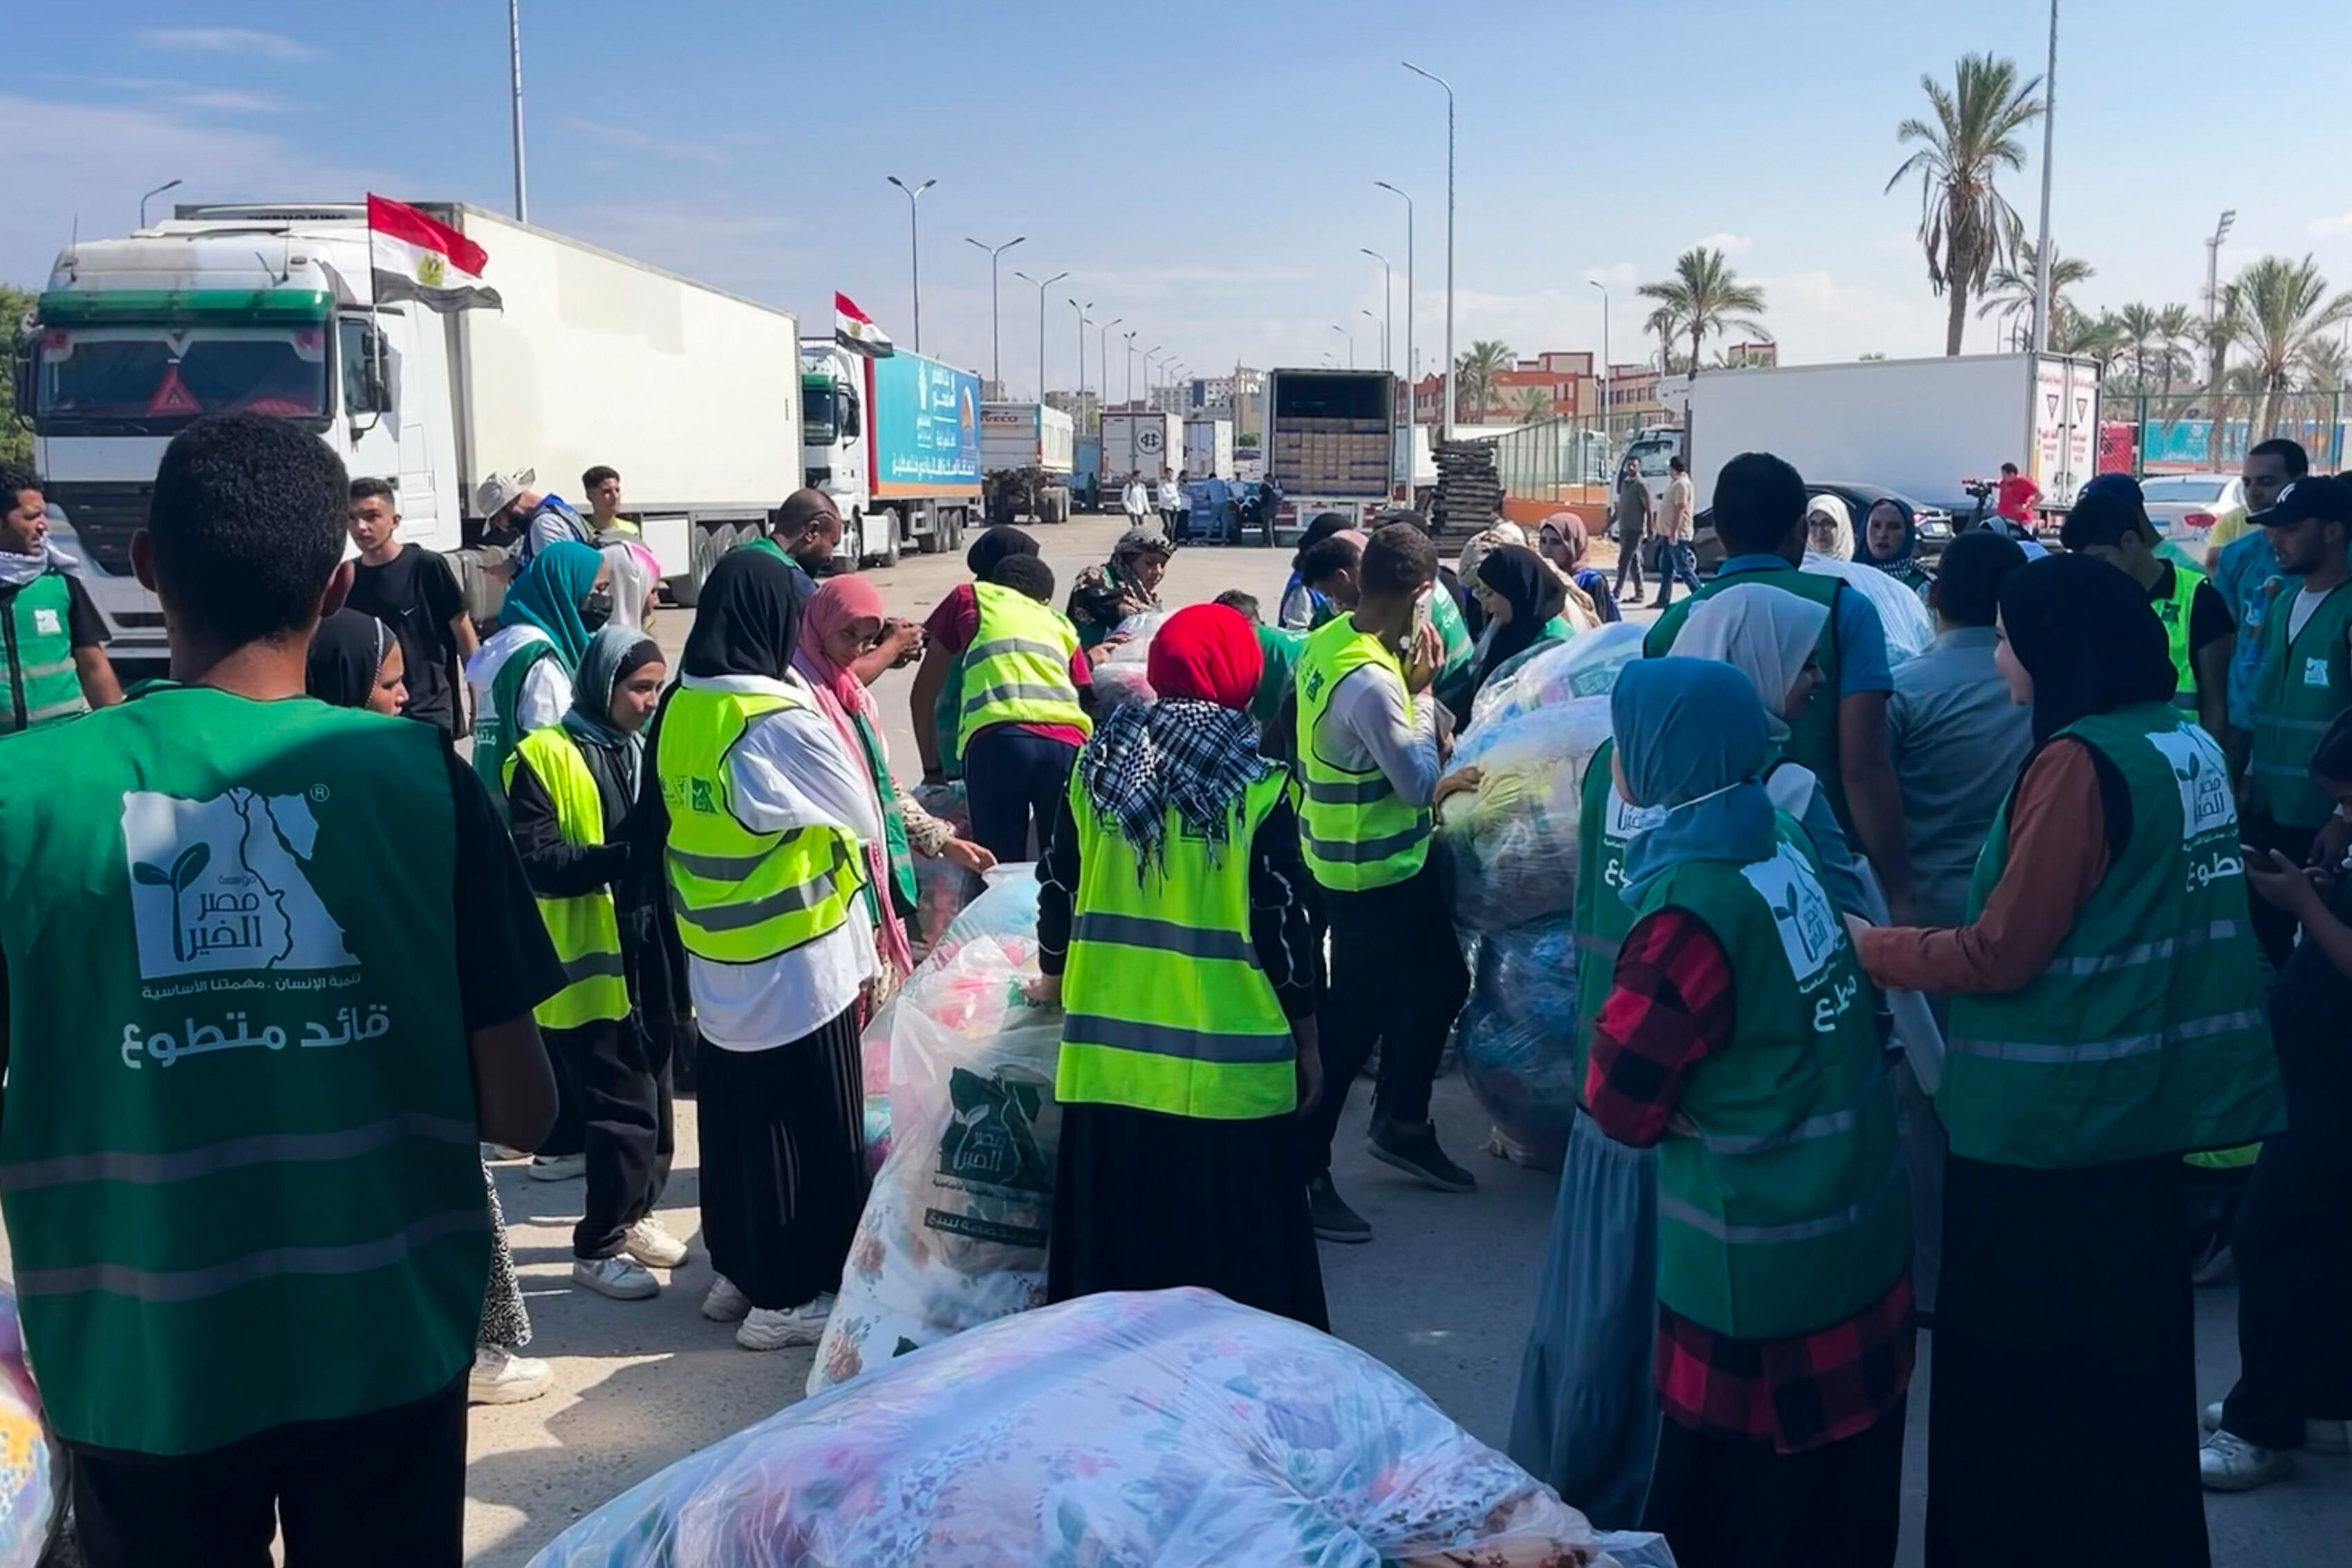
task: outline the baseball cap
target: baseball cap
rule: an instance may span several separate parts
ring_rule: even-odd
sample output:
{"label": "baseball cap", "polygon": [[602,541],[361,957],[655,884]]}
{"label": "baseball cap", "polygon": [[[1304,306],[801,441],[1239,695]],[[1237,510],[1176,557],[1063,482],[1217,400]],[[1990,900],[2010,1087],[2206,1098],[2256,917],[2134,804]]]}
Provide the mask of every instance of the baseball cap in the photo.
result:
{"label": "baseball cap", "polygon": [[2130,475],[2119,472],[2098,474],[2082,487],[2077,498],[2077,504],[2097,498],[2107,498],[2125,502],[2135,508],[2145,508],[2145,495],[2138,482]]}
{"label": "baseball cap", "polygon": [[2310,476],[2291,481],[2280,491],[2272,507],[2251,515],[2250,523],[2263,527],[2291,526],[2306,521],[2335,521],[2352,525],[2352,485],[2340,479]]}
{"label": "baseball cap", "polygon": [[1127,531],[1116,542],[1113,556],[1148,554],[1166,558],[1172,556],[1172,546],[1163,534],[1154,530],[1139,528]]}
{"label": "baseball cap", "polygon": [[2085,542],[2118,537],[2125,529],[2136,530],[2148,544],[2157,542],[2146,509],[2144,491],[2133,478],[2121,472],[2097,475],[2081,488],[2062,528],[2062,541],[2069,550],[2082,548]]}
{"label": "baseball cap", "polygon": [[485,520],[493,519],[511,506],[535,481],[535,469],[527,468],[520,470],[494,471],[484,479],[478,487],[476,497],[477,508]]}

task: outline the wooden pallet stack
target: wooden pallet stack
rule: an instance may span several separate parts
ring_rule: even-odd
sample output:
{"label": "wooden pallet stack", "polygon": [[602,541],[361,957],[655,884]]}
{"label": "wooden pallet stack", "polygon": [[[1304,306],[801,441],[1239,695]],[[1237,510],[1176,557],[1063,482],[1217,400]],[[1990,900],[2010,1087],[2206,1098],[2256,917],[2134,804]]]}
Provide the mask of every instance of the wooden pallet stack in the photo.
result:
{"label": "wooden pallet stack", "polygon": [[1440,475],[1431,511],[1440,545],[1457,545],[1496,522],[1502,514],[1503,489],[1496,468],[1494,442],[1486,441],[1453,441],[1441,443],[1434,458]]}

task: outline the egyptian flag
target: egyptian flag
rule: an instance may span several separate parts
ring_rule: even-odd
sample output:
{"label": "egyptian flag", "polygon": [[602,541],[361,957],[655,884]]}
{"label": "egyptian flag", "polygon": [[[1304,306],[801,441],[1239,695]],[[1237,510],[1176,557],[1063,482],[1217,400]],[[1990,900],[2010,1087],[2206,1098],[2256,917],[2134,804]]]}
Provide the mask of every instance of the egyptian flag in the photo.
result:
{"label": "egyptian flag", "polygon": [[892,341],[852,300],[837,291],[835,297],[836,321],[836,341],[841,346],[878,357],[889,355],[895,352]]}
{"label": "egyptian flag", "polygon": [[499,292],[480,281],[488,258],[481,247],[451,226],[410,205],[370,194],[367,202],[373,290],[377,302],[414,300],[439,312],[478,307],[503,308]]}

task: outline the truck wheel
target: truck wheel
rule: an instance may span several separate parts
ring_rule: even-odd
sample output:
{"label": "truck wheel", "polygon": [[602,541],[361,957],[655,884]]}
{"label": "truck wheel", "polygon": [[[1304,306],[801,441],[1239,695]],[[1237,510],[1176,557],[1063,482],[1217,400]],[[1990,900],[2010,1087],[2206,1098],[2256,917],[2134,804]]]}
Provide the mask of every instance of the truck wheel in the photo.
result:
{"label": "truck wheel", "polygon": [[894,568],[900,560],[903,521],[900,513],[892,509],[886,509],[875,514],[874,520],[883,535],[878,547],[872,552],[878,564],[884,568]]}
{"label": "truck wheel", "polygon": [[944,521],[945,537],[941,549],[952,552],[960,549],[968,526],[970,514],[963,509],[958,508],[946,512]]}
{"label": "truck wheel", "polygon": [[1069,521],[1071,510],[1069,492],[1065,489],[1055,488],[1045,491],[1045,521],[1052,524],[1063,524]]}

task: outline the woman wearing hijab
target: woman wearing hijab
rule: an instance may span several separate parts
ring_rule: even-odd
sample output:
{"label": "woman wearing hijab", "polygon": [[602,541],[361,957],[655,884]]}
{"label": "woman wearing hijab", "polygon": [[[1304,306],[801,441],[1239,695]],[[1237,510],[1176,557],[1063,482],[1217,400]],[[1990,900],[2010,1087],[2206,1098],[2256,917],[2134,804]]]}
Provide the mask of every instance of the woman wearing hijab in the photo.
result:
{"label": "woman wearing hijab", "polygon": [[[1487,553],[1478,563],[1475,594],[1486,625],[1479,637],[1469,691],[1473,695],[1499,667],[1539,642],[1567,638],[1571,630],[1561,616],[1565,603],[1565,586],[1546,560],[1524,545],[1505,545]],[[1467,697],[1458,711],[1467,712]]]}
{"label": "woman wearing hijab", "polygon": [[2221,752],[2169,704],[2176,679],[2165,630],[2135,582],[2089,556],[2061,555],[2026,564],[2001,584],[1997,661],[2016,702],[2032,705],[2035,746],[1987,837],[1961,927],[1857,930],[1864,965],[1879,983],[1955,994],[1937,1110],[1949,1135],[1930,1436],[1927,1562],[1933,1568],[1996,1561],[2202,1567],[2210,1562],[2199,1475],[2193,1330],[2180,1154],[2252,1142],[2278,1126],[2278,1087],[2240,858],[2238,817]]}
{"label": "woman wearing hijab", "polygon": [[950,824],[929,814],[898,784],[892,771],[878,706],[854,666],[881,636],[887,619],[882,595],[868,578],[852,574],[827,579],[804,608],[793,662],[848,752],[862,764],[884,834],[864,845],[867,863],[864,900],[875,930],[883,968],[868,1001],[869,1010],[914,971],[914,956],[905,921],[917,908],[917,888],[909,853],[948,859],[977,875],[996,864],[986,849],[958,837]]}
{"label": "woman wearing hijab", "polygon": [[985,530],[967,550],[966,563],[971,582],[950,592],[925,620],[923,653],[914,679],[911,695],[913,726],[926,784],[942,784],[962,777],[961,731],[964,654],[978,622],[977,584],[990,581],[997,566],[1010,555],[1039,555],[1036,538],[1012,525],[996,525]]}
{"label": "woman wearing hijab", "polygon": [[665,822],[666,861],[700,1040],[698,1060],[703,1226],[717,1279],[701,1309],[713,1321],[740,1321],[737,1343],[755,1352],[818,1342],[867,1191],[857,1017],[861,991],[877,972],[873,927],[860,903],[869,844],[884,835],[868,777],[791,662],[802,616],[785,562],[746,549],[725,554],[708,576],[681,660],[683,677],[665,700],[651,749]]}
{"label": "woman wearing hijab", "polygon": [[602,545],[599,551],[610,569],[613,601],[609,625],[640,630],[651,627],[661,578],[657,561],[643,544],[623,541]]}
{"label": "woman wearing hijab", "polygon": [[1808,548],[1812,553],[1838,560],[1851,560],[1854,557],[1855,543],[1850,511],[1840,498],[1825,493],[1812,497],[1809,503],[1807,517]]}
{"label": "woman wearing hijab", "polygon": [[1517,523],[1506,521],[1495,524],[1472,537],[1463,547],[1456,564],[1456,581],[1472,585],[1471,598],[1463,607],[1466,628],[1474,639],[1483,635],[1486,626],[1484,611],[1475,589],[1480,566],[1490,553],[1507,545],[1526,546],[1530,542],[1524,529]]}
{"label": "woman wearing hijab", "polygon": [[505,760],[521,736],[560,722],[572,705],[573,676],[592,635],[613,615],[612,568],[594,548],[576,541],[560,539],[541,547],[508,591],[500,613],[500,629],[484,641],[465,668],[475,704],[472,763],[503,809]]}
{"label": "woman wearing hijab", "polygon": [[1589,532],[1582,520],[1574,513],[1563,511],[1544,520],[1538,533],[1540,552],[1566,578],[1570,587],[1579,592],[1593,613],[1594,624],[1612,623],[1622,619],[1619,604],[1608,575],[1585,563],[1589,550]]}
{"label": "woman wearing hijab", "polygon": [[363,612],[341,608],[320,620],[305,661],[307,694],[336,706],[358,708],[386,715],[401,713],[406,700],[404,656],[397,639],[383,623]]}
{"label": "woman wearing hijab", "polygon": [[1715,662],[1668,657],[1628,666],[1612,695],[1615,784],[1629,805],[1661,814],[1628,847],[1621,897],[1635,911],[1593,1029],[1583,1093],[1601,1131],[1634,1148],[1658,1148],[1656,1389],[1664,1419],[1643,1527],[1662,1532],[1685,1568],[1890,1568],[1899,1520],[1905,1405],[1913,1353],[1908,1201],[1892,1100],[1852,942],[1802,832],[1772,805],[1759,778],[1770,754],[1767,715],[1748,676]]}
{"label": "woman wearing hijab", "polygon": [[1156,702],[1114,709],[1083,751],[1040,871],[1038,1001],[1066,1007],[1055,1093],[1063,1118],[1048,1266],[1049,1298],[1196,1285],[1323,1330],[1328,1321],[1306,1192],[1298,1178],[1294,1114],[1318,1094],[1315,974],[1302,889],[1307,880],[1283,768],[1261,756],[1250,714],[1262,659],[1249,624],[1232,607],[1209,604],[1177,611],[1153,638],[1147,667]]}
{"label": "woman wearing hijab", "polygon": [[674,1150],[669,1062],[680,952],[668,919],[653,814],[644,793],[643,731],[668,674],[659,647],[635,629],[608,626],[592,638],[577,670],[573,703],[560,723],[527,734],[510,752],[504,770],[510,826],[527,876],[570,983],[535,1010],[559,1084],[559,1119],[582,1152],[586,1184],[583,1216],[573,1230],[573,1283],[616,1300],[650,1299],[661,1287],[648,1268],[674,1269],[686,1260],[687,1246],[653,1218]]}
{"label": "woman wearing hijab", "polygon": [[1908,502],[1890,496],[1876,500],[1867,512],[1856,560],[1888,574],[1925,598],[1935,576],[1915,558],[1917,524]]}

